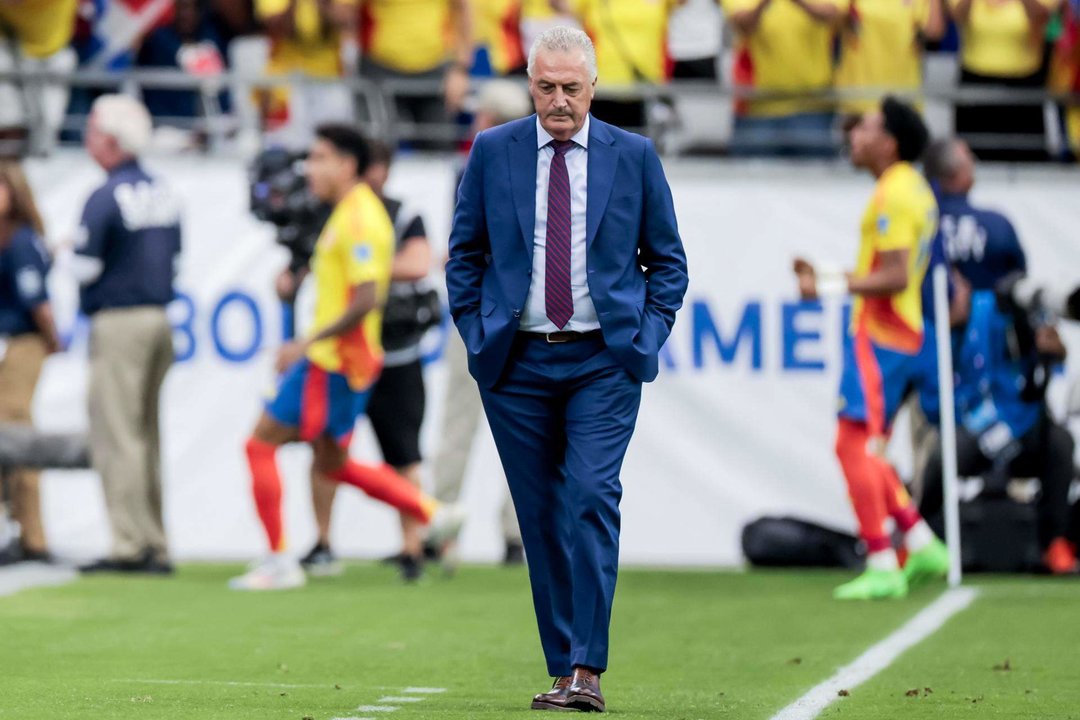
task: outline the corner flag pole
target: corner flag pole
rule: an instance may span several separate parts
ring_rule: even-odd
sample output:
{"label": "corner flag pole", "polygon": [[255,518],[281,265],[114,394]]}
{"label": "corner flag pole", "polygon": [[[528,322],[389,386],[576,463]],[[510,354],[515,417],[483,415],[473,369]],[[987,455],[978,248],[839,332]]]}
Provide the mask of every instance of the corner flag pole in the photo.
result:
{"label": "corner flag pole", "polygon": [[941,263],[933,269],[933,291],[940,405],[940,430],[942,446],[946,543],[949,550],[950,562],[948,583],[952,588],[960,585],[962,579],[958,475],[956,453],[956,432],[951,335],[948,294],[948,267]]}

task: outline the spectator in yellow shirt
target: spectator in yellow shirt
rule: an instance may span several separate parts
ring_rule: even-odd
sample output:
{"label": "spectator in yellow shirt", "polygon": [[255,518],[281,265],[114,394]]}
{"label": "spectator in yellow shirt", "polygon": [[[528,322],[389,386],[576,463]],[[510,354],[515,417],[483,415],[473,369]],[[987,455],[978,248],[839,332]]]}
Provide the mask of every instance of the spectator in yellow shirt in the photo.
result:
{"label": "spectator in yellow shirt", "polygon": [[486,0],[473,6],[473,19],[476,41],[476,57],[473,67],[473,74],[502,76],[515,75],[524,76],[526,72],[526,57],[521,35],[522,6],[524,0]]}
{"label": "spectator in yellow shirt", "polygon": [[[0,3],[0,72],[11,72],[17,69],[48,72],[64,75],[71,73],[77,65],[77,57],[70,45],[74,32],[78,0],[7,0]],[[44,127],[44,132],[40,135],[41,145],[35,150],[49,150],[54,144],[67,107],[70,87],[62,83],[47,83],[37,92],[21,89],[10,83],[0,83],[0,136],[25,138],[30,126]],[[5,36],[12,41],[4,42]]]}
{"label": "spectator in yellow shirt", "polygon": [[[270,54],[266,69],[269,75],[300,75],[319,80],[343,77],[343,49],[355,26],[356,0],[254,0],[257,19],[263,23],[270,38]],[[274,140],[293,147],[304,147],[313,139],[315,126],[328,122],[353,120],[353,113],[350,93],[344,85],[300,83],[288,88],[278,87],[260,93],[259,97],[265,128]]]}
{"label": "spectator in yellow shirt", "polygon": [[[1007,88],[1038,90],[1046,87],[1046,29],[1051,19],[1061,6],[1061,0],[949,0],[949,7],[961,35],[961,87],[994,89]],[[956,130],[968,143],[979,158],[992,160],[1035,161],[1047,159],[1043,103],[1026,104],[1010,103],[998,105],[958,105],[956,109]]]}
{"label": "spectator in yellow shirt", "polygon": [[719,57],[722,47],[722,22],[718,0],[684,0],[679,8],[672,13],[669,21],[668,34],[669,53],[672,59],[672,76],[674,80],[718,80]]}
{"label": "spectator in yellow shirt", "polygon": [[[1080,97],[1080,0],[1073,0],[1064,7],[1062,33],[1056,44],[1051,72],[1051,88],[1054,92],[1071,94],[1075,97]],[[1080,101],[1070,100],[1062,105],[1063,122],[1069,148],[1074,160],[1080,159]]]}
{"label": "spectator in yellow shirt", "polygon": [[[721,0],[722,9],[738,40],[734,78],[735,87],[793,95],[819,93],[831,89],[833,80],[833,44],[836,32],[847,16],[850,0]],[[756,99],[737,102],[732,153],[738,155],[832,155],[836,144],[832,137],[833,114],[831,104],[823,100],[795,97],[776,99]]]}
{"label": "spectator in yellow shirt", "polygon": [[627,129],[643,129],[647,123],[645,99],[634,93],[631,88],[635,83],[665,84],[671,77],[671,62],[667,46],[668,19],[673,9],[686,0],[558,0],[553,6],[558,10],[573,12],[596,46],[599,96],[592,103],[591,113],[599,119]]}
{"label": "spectator in yellow shirt", "polygon": [[836,89],[871,94],[842,100],[838,106],[845,116],[861,115],[880,104],[880,96],[887,94],[917,94],[922,86],[924,45],[928,41],[939,41],[946,31],[946,19],[942,0],[852,0],[850,10],[842,26],[840,57],[835,80]]}
{"label": "spectator in yellow shirt", "polygon": [[[360,34],[362,53],[360,72],[362,76],[377,82],[426,80],[433,84],[442,82],[442,92],[398,94],[395,99],[396,119],[413,124],[412,133],[422,147],[446,147],[448,138],[434,141],[432,135],[440,132],[437,126],[446,124],[461,108],[469,87],[469,74],[474,55],[471,0],[361,0]],[[403,129],[395,123],[401,135]]]}
{"label": "spectator in yellow shirt", "polygon": [[521,23],[522,46],[527,54],[539,34],[552,27],[561,25],[580,28],[580,22],[569,10],[567,0],[522,0]]}

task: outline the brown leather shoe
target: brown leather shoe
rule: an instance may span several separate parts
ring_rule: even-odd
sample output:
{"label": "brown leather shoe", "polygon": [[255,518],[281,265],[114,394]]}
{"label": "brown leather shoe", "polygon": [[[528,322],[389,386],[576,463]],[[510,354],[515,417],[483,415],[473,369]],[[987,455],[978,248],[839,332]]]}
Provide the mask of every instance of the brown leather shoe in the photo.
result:
{"label": "brown leather shoe", "polygon": [[543,710],[568,711],[573,709],[567,707],[567,694],[572,682],[572,677],[565,676],[556,678],[551,691],[545,693],[537,694],[534,698],[530,709]]}
{"label": "brown leather shoe", "polygon": [[582,667],[575,667],[572,682],[567,692],[566,706],[572,709],[587,712],[606,712],[606,706],[600,687],[599,674],[588,668]]}

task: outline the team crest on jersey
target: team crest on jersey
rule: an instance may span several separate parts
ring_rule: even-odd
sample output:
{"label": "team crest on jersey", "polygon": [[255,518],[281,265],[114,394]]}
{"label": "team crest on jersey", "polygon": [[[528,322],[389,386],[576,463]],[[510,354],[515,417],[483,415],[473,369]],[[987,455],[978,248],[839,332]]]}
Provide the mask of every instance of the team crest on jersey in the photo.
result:
{"label": "team crest on jersey", "polygon": [[354,256],[357,261],[362,262],[366,262],[370,260],[372,256],[372,252],[370,246],[366,245],[359,245],[354,248]]}
{"label": "team crest on jersey", "polygon": [[877,222],[877,228],[878,234],[883,235],[887,233],[889,226],[889,218],[885,215],[879,215]]}

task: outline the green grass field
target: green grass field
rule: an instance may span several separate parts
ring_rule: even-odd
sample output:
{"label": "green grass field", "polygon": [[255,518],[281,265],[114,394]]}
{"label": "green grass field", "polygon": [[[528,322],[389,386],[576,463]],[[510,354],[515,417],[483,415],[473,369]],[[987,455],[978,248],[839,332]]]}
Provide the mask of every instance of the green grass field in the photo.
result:
{"label": "green grass field", "polygon": [[[316,579],[304,590],[275,594],[237,594],[224,589],[236,566],[188,565],[174,579],[91,578],[60,587],[31,589],[0,600],[0,717],[39,720],[79,718],[314,719],[373,717],[452,719],[529,717],[531,694],[547,688],[524,571],[467,566],[452,580],[434,577],[415,588],[401,585],[392,569],[354,563],[340,579]],[[621,575],[613,629],[611,670],[603,679],[610,712],[621,718],[765,720],[905,622],[942,591],[938,588],[921,589],[906,601],[880,604],[841,604],[830,600],[830,589],[846,575],[830,572],[670,572],[627,570]],[[1034,578],[974,579],[981,592],[975,604],[871,681],[855,689],[824,712],[822,718],[1080,718],[1080,582]],[[401,707],[393,713],[357,709],[381,704]],[[415,703],[382,700],[401,696],[423,698]],[[446,689],[439,693],[406,692],[416,687]]]}

